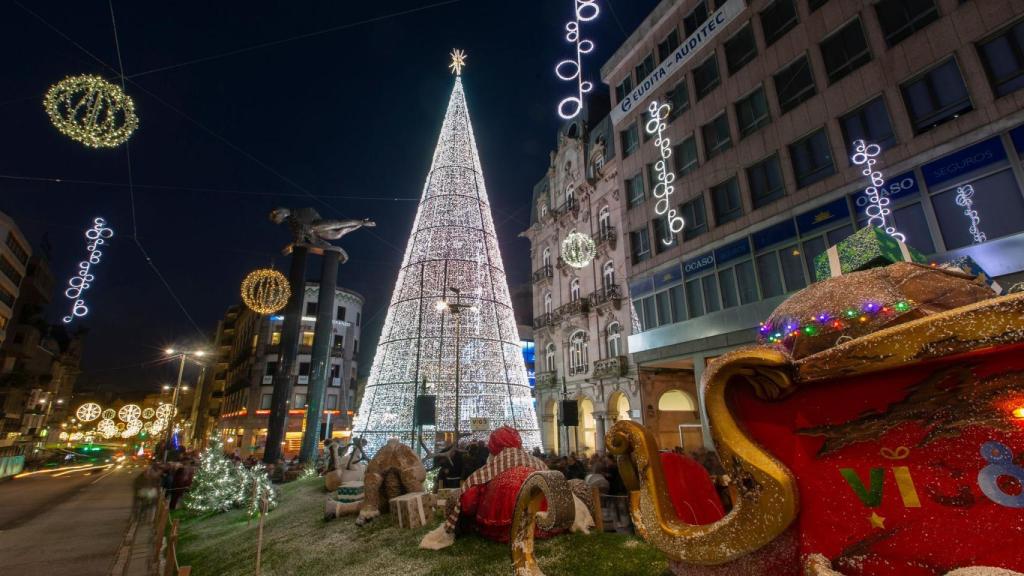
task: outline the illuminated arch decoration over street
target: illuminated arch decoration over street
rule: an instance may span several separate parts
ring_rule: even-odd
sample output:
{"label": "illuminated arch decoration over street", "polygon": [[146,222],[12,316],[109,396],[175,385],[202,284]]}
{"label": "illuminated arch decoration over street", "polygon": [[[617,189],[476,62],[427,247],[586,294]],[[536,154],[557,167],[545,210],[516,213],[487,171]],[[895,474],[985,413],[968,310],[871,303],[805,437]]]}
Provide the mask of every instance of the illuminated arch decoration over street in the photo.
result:
{"label": "illuminated arch decoration over street", "polygon": [[99,248],[109,239],[113,236],[113,230],[106,226],[106,221],[102,218],[96,217],[93,222],[93,226],[85,231],[87,255],[86,259],[79,263],[77,274],[71,277],[68,282],[69,287],[65,291],[65,296],[72,301],[71,313],[63,318],[63,323],[70,323],[77,317],[82,317],[88,314],[89,310],[82,296],[84,292],[90,288],[95,278],[91,270],[92,266],[100,263],[102,252]]}
{"label": "illuminated arch decoration over street", "polygon": [[118,86],[95,75],[79,75],[66,78],[50,88],[44,99],[44,106],[54,126],[65,135],[92,148],[106,148],[115,147],[127,141],[139,124],[133,100]]}
{"label": "illuminated arch decoration over street", "polygon": [[661,240],[665,246],[671,246],[675,241],[675,236],[685,228],[685,221],[671,205],[670,197],[674,192],[675,173],[669,170],[668,163],[672,153],[671,140],[664,134],[671,109],[669,103],[661,104],[655,100],[649,105],[648,112],[650,117],[645,126],[645,131],[654,137],[653,144],[659,151],[660,157],[654,166],[657,177],[657,184],[653,186],[652,194],[657,200],[654,210],[656,215],[665,217],[667,221],[665,236]]}
{"label": "illuminated arch decoration over street", "polygon": [[595,48],[593,41],[582,37],[581,23],[593,21],[601,13],[596,0],[574,0],[574,19],[565,24],[566,41],[574,45],[576,53],[574,58],[561,61],[555,67],[555,73],[558,78],[564,81],[576,81],[577,87],[577,94],[566,98],[559,102],[557,109],[558,115],[565,120],[571,120],[579,115],[583,107],[583,96],[593,90],[593,82],[584,79],[582,63],[583,55],[592,52]]}

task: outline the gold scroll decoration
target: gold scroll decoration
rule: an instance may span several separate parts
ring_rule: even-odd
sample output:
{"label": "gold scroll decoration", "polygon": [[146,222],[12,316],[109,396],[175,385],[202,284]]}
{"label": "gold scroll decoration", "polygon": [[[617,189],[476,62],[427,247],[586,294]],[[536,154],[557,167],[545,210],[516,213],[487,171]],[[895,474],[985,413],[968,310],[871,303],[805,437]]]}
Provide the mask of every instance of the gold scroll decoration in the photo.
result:
{"label": "gold scroll decoration", "polygon": [[731,385],[752,385],[759,397],[770,399],[782,397],[792,390],[788,358],[778,349],[761,347],[735,351],[716,360],[704,375],[705,401],[713,438],[723,465],[733,482],[735,505],[728,515],[713,524],[693,525],[682,522],[676,516],[670,500],[655,438],[647,429],[633,422],[623,421],[617,422],[606,438],[606,445],[610,453],[617,455],[623,478],[630,490],[639,490],[630,509],[644,538],[672,560],[699,565],[718,565],[737,559],[762,547],[782,534],[797,516],[799,505],[795,479],[786,467],[745,434],[728,409],[725,390]]}
{"label": "gold scroll decoration", "polygon": [[[521,487],[518,494],[514,511],[510,539],[514,576],[545,576],[537,563],[534,551],[534,539],[535,527],[547,531],[563,530],[571,527],[575,519],[575,509],[572,491],[562,473],[557,471],[538,471],[529,475]],[[539,511],[546,498],[548,511]]]}

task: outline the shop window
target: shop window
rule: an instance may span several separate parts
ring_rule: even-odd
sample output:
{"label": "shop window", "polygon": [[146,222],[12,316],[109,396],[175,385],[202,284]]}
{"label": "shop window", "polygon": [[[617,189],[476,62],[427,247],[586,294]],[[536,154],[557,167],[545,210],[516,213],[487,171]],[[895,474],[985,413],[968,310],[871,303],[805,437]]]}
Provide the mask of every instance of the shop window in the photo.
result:
{"label": "shop window", "polygon": [[[1024,199],[1012,171],[1007,169],[985,176],[938,193],[933,196],[932,202],[942,235],[948,249],[954,249],[1024,231]],[[972,233],[970,216],[966,215],[966,202],[957,203],[958,195],[969,199],[970,209],[977,212],[977,229],[984,237],[977,237]]]}
{"label": "shop window", "polygon": [[891,124],[889,115],[883,95],[878,97],[841,117],[840,122],[847,151],[849,158],[855,153],[854,141],[861,140],[878,145],[884,150],[891,148],[896,142],[896,137]]}
{"label": "shop window", "polygon": [[782,248],[778,251],[786,292],[793,292],[806,287],[807,283],[800,251],[797,244]]}
{"label": "shop window", "polygon": [[741,137],[745,137],[755,132],[762,127],[768,125],[771,121],[768,105],[763,87],[759,87],[754,91],[734,104]]}
{"label": "shop window", "polygon": [[669,300],[669,291],[658,292],[655,296],[657,322],[659,326],[670,324],[673,322],[671,306]]}
{"label": "shop window", "polygon": [[826,70],[829,83],[834,83],[841,79],[870,61],[871,57],[864,34],[860,19],[856,18],[841,29],[837,31],[821,42],[820,47]]}
{"label": "shop window", "polygon": [[749,24],[726,41],[724,45],[728,72],[731,76],[736,73],[757,56],[757,48],[753,32]]}
{"label": "shop window", "polygon": [[683,285],[678,285],[669,289],[668,294],[672,305],[673,313],[673,322],[681,322],[686,320],[687,316],[684,291]]}
{"label": "shop window", "polygon": [[686,297],[688,318],[695,318],[703,315],[705,311],[703,299],[702,287],[699,279],[694,279],[686,282]]}
{"label": "shop window", "polygon": [[803,188],[828,177],[835,173],[835,167],[826,131],[822,128],[790,145],[789,150],[794,173],[798,188]]}
{"label": "shop window", "polygon": [[680,211],[685,223],[683,234],[684,240],[689,240],[697,237],[707,232],[707,222],[703,195],[700,195],[680,206]]}
{"label": "shop window", "polygon": [[778,154],[773,155],[746,169],[752,204],[755,209],[765,206],[785,196],[785,191]]}
{"label": "shop window", "polygon": [[720,77],[717,58],[717,54],[712,54],[709,58],[694,68],[693,75],[696,97],[698,101],[702,99],[714,90],[720,83]]}
{"label": "shop window", "polygon": [[732,144],[728,118],[728,114],[722,113],[716,118],[702,127],[702,134],[704,142],[705,152],[706,158],[709,160],[731,148]]}
{"label": "shop window", "polygon": [[933,0],[881,0],[875,4],[875,8],[879,23],[888,46],[892,47],[896,45],[939,18],[938,7]]}
{"label": "shop window", "polygon": [[721,305],[718,288],[717,276],[713,273],[701,277],[701,287],[703,291],[704,301],[706,311],[710,313],[721,309]]}
{"label": "shop window", "polygon": [[951,58],[940,65],[901,86],[903,96],[913,128],[916,134],[924,133],[944,123],[948,122],[973,109],[967,89],[955,59]]}
{"label": "shop window", "polygon": [[776,0],[760,13],[760,18],[766,46],[770,46],[798,24],[798,18],[794,0]]}
{"label": "shop window", "polygon": [[775,74],[773,78],[781,114],[784,114],[813,97],[817,93],[809,61],[806,55],[801,57]]}
{"label": "shop window", "polygon": [[1004,96],[1024,88],[1024,22],[1023,20],[998,36],[979,44],[977,48],[993,91],[997,97]]}
{"label": "shop window", "polygon": [[780,295],[784,293],[781,272],[779,265],[777,251],[772,251],[765,254],[761,254],[756,258],[758,277],[760,284],[762,295],[765,299]]}
{"label": "shop window", "polygon": [[673,159],[674,167],[677,177],[681,177],[694,171],[699,167],[699,162],[695,138],[692,134],[673,148]]}
{"label": "shop window", "polygon": [[720,226],[738,218],[743,215],[743,208],[737,179],[734,177],[712,188],[711,192],[715,217],[716,225]]}

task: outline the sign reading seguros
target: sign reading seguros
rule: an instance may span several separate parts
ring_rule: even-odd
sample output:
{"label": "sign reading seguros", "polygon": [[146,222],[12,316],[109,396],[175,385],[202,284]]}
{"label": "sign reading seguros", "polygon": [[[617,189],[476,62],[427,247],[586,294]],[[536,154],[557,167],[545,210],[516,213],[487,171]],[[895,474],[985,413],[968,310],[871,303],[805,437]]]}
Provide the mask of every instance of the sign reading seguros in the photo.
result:
{"label": "sign reading seguros", "polygon": [[744,0],[728,0],[721,8],[716,11],[691,35],[649,75],[637,84],[636,88],[613,107],[611,114],[612,123],[617,124],[635,107],[663,83],[674,70],[680,68],[690,60],[744,10],[745,6]]}

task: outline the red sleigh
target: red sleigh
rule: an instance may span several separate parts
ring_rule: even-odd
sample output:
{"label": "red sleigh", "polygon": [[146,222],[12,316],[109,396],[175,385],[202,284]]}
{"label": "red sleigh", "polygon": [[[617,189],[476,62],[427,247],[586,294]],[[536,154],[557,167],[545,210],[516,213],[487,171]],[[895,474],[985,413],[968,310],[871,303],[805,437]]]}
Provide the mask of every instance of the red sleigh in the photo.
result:
{"label": "red sleigh", "polygon": [[834,278],[809,287],[780,306],[769,321],[766,344],[736,351],[713,361],[702,380],[711,433],[720,459],[730,478],[734,505],[722,519],[703,525],[687,524],[676,515],[654,437],[635,422],[618,422],[606,440],[634,494],[632,512],[640,534],[667,555],[676,574],[903,576],[942,575],[960,568],[981,567],[970,574],[1007,574],[1003,570],[1024,570],[1024,294],[996,297],[984,284],[965,274],[903,263]]}

